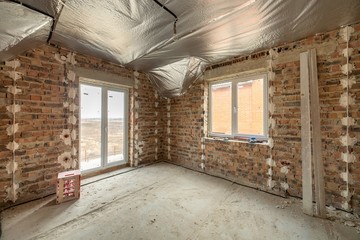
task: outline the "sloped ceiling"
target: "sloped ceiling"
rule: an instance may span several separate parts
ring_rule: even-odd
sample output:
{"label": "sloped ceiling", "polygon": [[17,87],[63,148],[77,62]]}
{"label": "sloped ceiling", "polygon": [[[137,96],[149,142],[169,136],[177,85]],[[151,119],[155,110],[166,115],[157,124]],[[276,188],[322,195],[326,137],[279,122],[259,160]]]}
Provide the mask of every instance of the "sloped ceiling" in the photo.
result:
{"label": "sloped ceiling", "polygon": [[[360,0],[331,1],[327,0],[310,0],[306,1],[288,0],[234,0],[230,1],[222,0],[186,0],[182,1],[170,0],[126,0],[122,1],[114,0],[61,0],[48,1],[22,0],[23,4],[55,19],[54,30],[50,38],[50,43],[57,44],[78,52],[92,55],[142,71],[149,73],[150,78],[162,95],[169,97],[181,95],[201,74],[205,65],[233,57],[272,47],[282,43],[294,41],[317,33],[332,30],[340,26],[354,23],[360,21]],[[9,26],[2,27],[0,22],[0,37]],[[24,26],[25,22],[17,23]]]}
{"label": "sloped ceiling", "polygon": [[52,24],[53,20],[52,18],[39,13],[28,8],[15,3],[5,2],[0,2],[0,61],[4,61],[8,59],[12,58],[25,51],[30,47],[34,47],[46,43]]}

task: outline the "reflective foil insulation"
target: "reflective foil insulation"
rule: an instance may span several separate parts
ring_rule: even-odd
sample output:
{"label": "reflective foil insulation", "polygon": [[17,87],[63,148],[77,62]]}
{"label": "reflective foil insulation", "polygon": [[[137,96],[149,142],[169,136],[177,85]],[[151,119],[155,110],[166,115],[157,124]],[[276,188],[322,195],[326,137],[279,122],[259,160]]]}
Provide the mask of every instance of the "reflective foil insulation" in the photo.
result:
{"label": "reflective foil insulation", "polygon": [[287,0],[234,0],[230,1],[220,0],[177,1],[173,0],[126,0],[122,1],[114,0],[23,0],[21,1],[0,1],[0,60],[10,58],[23,51],[34,47],[38,44],[47,42],[64,47],[76,52],[90,55],[148,73],[151,80],[162,96],[171,97],[182,95],[202,73],[205,66],[237,56],[246,55],[257,51],[271,48],[280,44],[301,39],[314,34],[332,30],[340,26],[351,24],[360,21],[360,0],[331,1],[327,0],[309,0],[305,1]]}

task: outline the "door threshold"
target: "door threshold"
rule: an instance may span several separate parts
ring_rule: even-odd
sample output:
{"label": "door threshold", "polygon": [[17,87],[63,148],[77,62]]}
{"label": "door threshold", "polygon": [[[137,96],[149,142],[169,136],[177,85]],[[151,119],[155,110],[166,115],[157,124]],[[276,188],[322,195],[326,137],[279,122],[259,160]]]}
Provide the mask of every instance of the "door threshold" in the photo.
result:
{"label": "door threshold", "polygon": [[119,165],[118,165],[93,171],[89,172],[82,173],[81,180],[96,176],[107,173],[118,170],[126,168],[130,166],[129,163],[124,163]]}

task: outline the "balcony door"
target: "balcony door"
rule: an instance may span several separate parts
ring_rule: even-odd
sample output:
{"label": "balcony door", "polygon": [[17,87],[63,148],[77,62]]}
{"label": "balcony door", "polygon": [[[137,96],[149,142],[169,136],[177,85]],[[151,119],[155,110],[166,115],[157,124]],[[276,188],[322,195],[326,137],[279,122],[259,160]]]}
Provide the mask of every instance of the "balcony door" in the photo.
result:
{"label": "balcony door", "polygon": [[127,135],[128,117],[128,93],[127,89],[99,86],[81,82],[80,87],[80,167],[81,171],[91,171],[122,164],[127,162],[127,153],[128,139]]}

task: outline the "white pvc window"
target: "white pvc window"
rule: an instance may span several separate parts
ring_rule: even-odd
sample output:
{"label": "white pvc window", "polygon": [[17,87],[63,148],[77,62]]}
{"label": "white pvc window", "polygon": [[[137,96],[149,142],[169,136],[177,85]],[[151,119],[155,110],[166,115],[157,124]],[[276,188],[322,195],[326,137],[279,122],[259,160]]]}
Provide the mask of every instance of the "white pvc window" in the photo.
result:
{"label": "white pvc window", "polygon": [[249,138],[255,138],[258,140],[266,140],[268,133],[268,125],[267,121],[268,117],[267,105],[268,107],[267,86],[267,80],[266,75],[258,75],[240,79],[235,79],[211,83],[209,86],[209,130],[211,136]]}

